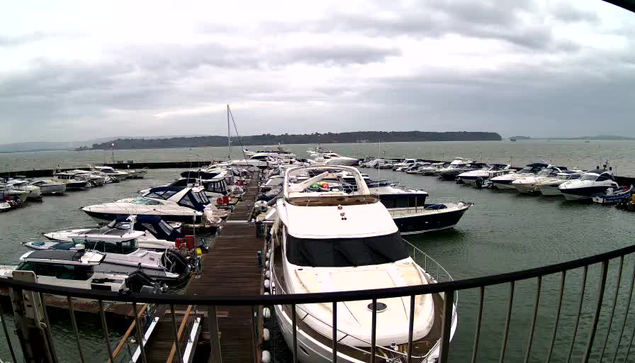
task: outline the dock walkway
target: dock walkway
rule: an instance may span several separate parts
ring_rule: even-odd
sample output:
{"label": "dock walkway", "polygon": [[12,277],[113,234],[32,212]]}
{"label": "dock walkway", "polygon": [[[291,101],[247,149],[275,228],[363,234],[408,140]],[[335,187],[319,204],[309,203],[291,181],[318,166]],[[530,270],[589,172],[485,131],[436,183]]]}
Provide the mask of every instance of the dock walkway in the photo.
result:
{"label": "dock walkway", "polygon": [[[184,295],[258,295],[262,293],[262,272],[257,259],[258,251],[263,249],[264,240],[256,237],[256,226],[247,223],[254,202],[258,192],[258,174],[252,180],[241,202],[236,205],[233,212],[221,230],[221,235],[215,239],[209,252],[202,257],[203,271],[199,279],[192,277],[185,289]],[[254,329],[261,329],[260,324],[256,325],[251,307],[226,307],[218,306],[217,312],[222,358],[222,363],[257,362],[260,354],[254,354],[253,346],[258,342]],[[146,348],[148,363],[165,362],[173,345],[173,336],[170,316],[166,315],[157,329]],[[209,338],[209,322],[203,318],[201,341]],[[195,361],[207,361],[207,357],[201,357],[200,351],[195,356]],[[198,311],[207,311],[205,307],[200,307]],[[177,307],[177,310],[184,310],[188,307]],[[176,317],[178,326],[182,317]]]}

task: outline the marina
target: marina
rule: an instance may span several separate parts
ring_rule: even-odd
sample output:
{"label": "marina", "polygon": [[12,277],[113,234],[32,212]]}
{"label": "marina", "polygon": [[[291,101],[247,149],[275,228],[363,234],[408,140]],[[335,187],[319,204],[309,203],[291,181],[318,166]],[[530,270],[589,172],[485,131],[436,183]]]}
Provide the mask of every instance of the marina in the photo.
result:
{"label": "marina", "polygon": [[[551,264],[621,247],[620,240],[627,242],[631,215],[613,208],[607,209],[585,203],[568,202],[563,198],[532,197],[521,193],[481,189],[415,173],[398,172],[386,169],[379,171],[359,168],[373,193],[411,198],[413,212],[425,211],[430,201],[446,208],[459,201],[471,205],[464,217],[444,231],[410,235],[402,231],[414,249],[410,256],[425,256],[420,265],[434,266],[433,261],[442,261],[443,276],[462,279]],[[215,304],[214,310],[199,303],[181,301],[173,304],[152,303],[152,315],[142,314],[143,319],[157,319],[152,329],[147,331],[148,338],[144,349],[147,361],[162,361],[181,350],[181,356],[187,350],[194,361],[205,361],[218,352],[222,361],[260,361],[264,358],[284,362],[291,361],[293,347],[280,334],[285,328],[270,321],[275,316],[287,314],[291,311],[269,305],[267,312],[258,307]],[[283,185],[284,172],[274,172],[285,164],[270,162],[263,174],[252,174],[239,201],[224,208],[230,212],[216,236],[205,237],[209,250],[202,258],[200,278],[192,277],[175,299],[202,296],[243,296],[248,299],[268,291],[266,280],[267,242],[260,223],[247,222],[254,216],[267,214],[268,209],[259,204],[268,195]],[[58,204],[75,203],[73,217],[90,225],[90,220],[80,207],[87,204],[104,202],[130,195],[157,185],[169,184],[184,169],[149,169],[145,179],[130,180],[87,191],[69,194],[61,198],[45,197],[42,203],[28,205],[2,215],[9,220],[16,214],[37,214],[48,207],[61,208]],[[450,335],[454,354],[462,356],[461,342],[469,341],[471,326],[475,325],[474,314],[478,309],[471,291],[464,291],[457,307],[459,316],[455,334]],[[614,245],[575,245],[568,242],[598,239],[605,233],[607,222],[616,237],[623,233],[624,239],[613,238]],[[134,311],[129,304],[106,304],[104,311],[109,316],[134,317]],[[118,328],[124,339],[112,342],[112,348],[120,345],[120,359],[134,355],[134,345],[126,336],[123,328]],[[330,191],[347,190],[352,184],[350,174],[344,173],[340,182],[326,180]],[[535,210],[532,222],[543,226],[527,239],[525,220],[516,216],[523,216]],[[68,309],[66,298],[48,295],[46,299],[50,309]],[[571,218],[585,220],[585,228],[566,227],[560,224],[562,212]],[[74,305],[76,313],[100,314],[99,305],[95,303]],[[12,243],[6,263],[14,262],[26,250]],[[561,236],[557,247],[569,253],[553,254],[550,236]],[[503,252],[507,260],[485,265],[476,261],[485,261]],[[541,288],[543,294],[557,291],[557,284],[549,284],[546,279]],[[443,317],[443,300],[435,298],[436,313]],[[531,293],[519,283],[516,293],[517,298]],[[173,325],[178,327],[179,350],[174,347]],[[510,334],[510,357],[515,355],[515,338]],[[484,342],[481,353],[496,349]],[[502,303],[490,300],[490,312]],[[214,325],[218,330],[218,346],[214,345]],[[39,227],[42,233],[57,230],[52,227]],[[467,250],[473,256],[467,260],[461,257]],[[319,183],[318,193],[326,192],[325,185]],[[209,317],[216,315],[216,324],[210,324]],[[56,224],[57,229],[72,226],[67,224]],[[246,344],[262,348],[241,349]],[[350,349],[343,345],[337,348],[344,352]],[[280,284],[280,273],[276,273],[276,284]],[[588,281],[595,281],[597,276],[589,275]],[[500,315],[488,323],[500,322]],[[607,328],[600,323],[599,329]],[[313,187],[312,181],[306,185]]]}

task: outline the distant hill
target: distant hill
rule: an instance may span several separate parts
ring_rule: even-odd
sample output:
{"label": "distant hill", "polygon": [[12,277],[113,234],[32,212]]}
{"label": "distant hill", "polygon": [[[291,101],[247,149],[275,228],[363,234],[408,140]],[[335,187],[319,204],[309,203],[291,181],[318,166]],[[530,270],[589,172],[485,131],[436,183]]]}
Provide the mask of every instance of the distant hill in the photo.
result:
{"label": "distant hill", "polygon": [[[332,133],[288,134],[276,135],[268,134],[244,136],[240,140],[244,146],[255,145],[296,144],[314,144],[371,142],[402,142],[425,141],[501,141],[502,137],[498,133],[490,132],[424,132],[418,131],[396,132],[364,131],[360,132]],[[198,137],[183,137],[144,139],[136,138],[118,139],[92,145],[92,149],[110,149],[113,142],[116,149],[139,149],[162,148],[227,146],[227,136],[200,136]],[[232,141],[234,145],[239,144],[239,140],[233,136]]]}

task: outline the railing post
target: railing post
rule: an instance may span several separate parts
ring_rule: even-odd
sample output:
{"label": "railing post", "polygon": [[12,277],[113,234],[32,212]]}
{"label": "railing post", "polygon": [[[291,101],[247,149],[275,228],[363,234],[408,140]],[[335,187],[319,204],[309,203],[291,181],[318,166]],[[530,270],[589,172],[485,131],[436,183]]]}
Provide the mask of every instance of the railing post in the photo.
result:
{"label": "railing post", "polygon": [[475,337],[474,339],[472,359],[471,362],[474,363],[477,361],[478,350],[480,337],[480,332],[482,321],[483,310],[484,298],[485,287],[481,286],[479,290],[479,304],[477,320],[476,325]]}
{"label": "railing post", "polygon": [[[615,353],[613,358],[613,362],[616,362],[619,351],[619,348],[622,340],[623,334],[625,329],[630,308],[633,293],[633,289],[635,285],[635,262],[633,265],[633,274],[631,278],[630,286],[626,305],[626,309],[624,314],[624,318],[620,332],[618,342]],[[629,346],[630,349],[630,343]],[[632,345],[632,340],[631,343]]]}
{"label": "railing post", "polygon": [[71,296],[67,296],[67,300],[68,304],[70,317],[77,344],[78,352],[80,359],[81,363],[85,362],[85,361],[81,347],[81,345],[78,328],[75,315]]}
{"label": "railing post", "polygon": [[291,308],[292,319],[293,339],[292,353],[293,355],[293,363],[297,363],[298,361],[297,346],[297,320],[296,305],[292,303]]}
{"label": "railing post", "polygon": [[333,363],[337,362],[337,301],[332,302],[332,320],[333,318],[332,325],[332,361]]}
{"label": "railing post", "polygon": [[[617,284],[613,304],[609,319],[609,325],[607,331],[606,336],[600,355],[600,363],[602,362],[603,358],[611,331],[615,311],[618,300],[622,275],[623,270],[624,256],[620,256],[620,262],[618,271]],[[619,344],[618,347],[619,349]]]}
{"label": "railing post", "polygon": [[209,361],[211,363],[222,363],[222,359],[221,350],[220,340],[218,328],[218,324],[216,306],[211,306],[211,304],[208,308],[208,321],[210,333],[210,345],[211,349]]}
{"label": "railing post", "polygon": [[[53,362],[50,352],[46,349],[41,349],[47,346],[45,333],[40,327],[39,317],[43,314],[37,311],[42,308],[37,299],[39,298],[36,293],[16,288],[11,288],[10,291],[16,331],[25,361],[28,362],[34,361],[41,362]],[[35,277],[33,273],[32,280],[27,276],[23,276],[17,275],[22,281],[34,281]]]}
{"label": "railing post", "polygon": [[143,363],[147,363],[147,360],[145,352],[145,345],[143,339],[145,334],[141,324],[140,323],[139,319],[139,315],[136,302],[133,302],[132,305],[133,305],[134,319],[136,323],[136,332],[137,338],[139,342],[139,347],[140,353],[142,360]]}
{"label": "railing post", "polygon": [[583,306],[585,290],[586,290],[586,283],[588,271],[588,266],[584,266],[583,273],[582,287],[581,290],[577,316],[573,331],[573,336],[567,362],[570,362],[575,345],[575,342],[579,325],[580,318]]}
{"label": "railing post", "polygon": [[413,335],[414,325],[415,309],[416,295],[412,295],[410,298],[409,322],[408,339],[408,344],[407,363],[411,363],[412,361],[412,349]]}
{"label": "railing post", "polygon": [[606,281],[608,268],[608,261],[602,261],[602,269],[599,289],[596,307],[594,315],[593,322],[586,349],[583,360],[584,363],[587,363],[589,360],[595,336],[597,329],[597,325],[599,320],[603,298],[605,290]]}
{"label": "railing post", "polygon": [[[176,353],[178,357],[178,361],[179,363],[183,363],[183,358],[181,350],[180,343],[176,321],[175,310],[174,304],[170,304],[171,316],[171,320],[173,333],[173,337],[176,350]],[[183,319],[187,318],[188,317],[184,315]]]}
{"label": "railing post", "polygon": [[114,362],[113,352],[110,344],[110,340],[108,328],[103,307],[103,301],[98,299],[98,303],[100,314],[101,319],[102,327],[104,333],[104,337],[107,348],[108,356],[111,362]]}
{"label": "railing post", "polygon": [[449,347],[451,335],[452,323],[453,319],[454,297],[454,290],[448,290],[444,292],[443,316],[442,321],[441,340],[439,360],[440,363],[447,363],[449,359]]}
{"label": "railing post", "polygon": [[371,358],[370,362],[375,363],[376,339],[377,317],[377,299],[373,297],[372,302],[372,314],[371,337]]}
{"label": "railing post", "polygon": [[526,363],[528,363],[530,358],[531,350],[533,343],[533,339],[536,323],[539,306],[541,289],[542,281],[542,276],[539,276],[537,282],[537,289],[536,296],[534,304],[534,309],[532,317],[532,321],[528,341],[528,345],[524,361]]}
{"label": "railing post", "polygon": [[510,281],[510,294],[509,301],[507,309],[503,340],[499,362],[504,363],[507,343],[509,332],[511,320],[511,314],[513,306],[515,283],[514,281]]}
{"label": "railing post", "polygon": [[558,305],[556,311],[556,317],[555,321],[551,340],[548,354],[546,362],[548,363],[550,362],[554,346],[559,322],[563,299],[565,285],[566,277],[566,271],[561,272],[561,281],[560,285]]}

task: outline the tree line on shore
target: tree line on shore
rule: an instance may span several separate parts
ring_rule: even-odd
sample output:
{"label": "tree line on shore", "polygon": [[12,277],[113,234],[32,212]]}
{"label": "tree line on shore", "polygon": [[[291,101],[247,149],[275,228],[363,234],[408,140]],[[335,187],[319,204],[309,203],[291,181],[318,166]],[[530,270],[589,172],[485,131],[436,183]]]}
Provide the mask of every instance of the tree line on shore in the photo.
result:
{"label": "tree line on shore", "polygon": [[[436,141],[501,141],[502,137],[498,133],[490,132],[469,132],[465,131],[455,132],[427,132],[417,131],[395,132],[371,131],[363,131],[361,132],[327,133],[297,134],[284,134],[278,135],[266,134],[237,137],[232,137],[232,144],[245,146],[256,145],[299,144],[358,143]],[[196,137],[148,138],[128,138],[118,139],[106,142],[93,144],[91,148],[79,148],[83,149],[137,149],[194,147],[209,147],[224,146],[228,145],[227,136],[200,136]]]}

